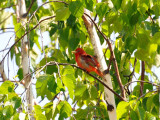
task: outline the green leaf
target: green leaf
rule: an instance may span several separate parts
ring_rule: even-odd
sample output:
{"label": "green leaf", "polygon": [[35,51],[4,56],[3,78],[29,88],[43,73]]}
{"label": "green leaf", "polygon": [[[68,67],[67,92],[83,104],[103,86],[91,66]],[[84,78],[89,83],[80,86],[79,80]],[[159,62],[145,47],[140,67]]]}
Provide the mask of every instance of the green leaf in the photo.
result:
{"label": "green leaf", "polygon": [[29,35],[31,48],[32,48],[35,43],[36,45],[41,52],[42,52],[41,45],[40,47],[40,42],[38,40],[38,36],[35,30],[31,31]]}
{"label": "green leaf", "polygon": [[84,32],[82,31],[78,31],[77,36],[79,38],[81,42],[81,44],[85,44],[87,39],[86,40],[86,36]]}
{"label": "green leaf", "polygon": [[128,114],[129,110],[128,106],[129,108],[129,103],[127,102],[122,101],[120,102],[119,103],[117,107],[117,119],[123,118],[124,117]]}
{"label": "green leaf", "polygon": [[139,105],[138,109],[140,117],[141,120],[144,120],[145,118],[145,110],[141,107]]}
{"label": "green leaf", "polygon": [[[135,72],[138,73],[140,72],[140,60],[137,60],[135,67]],[[131,58],[130,60],[132,64],[132,66],[134,66],[135,58]]]}
{"label": "green leaf", "polygon": [[106,21],[102,23],[102,30],[107,37],[109,34],[109,28],[108,21],[107,23]]}
{"label": "green leaf", "polygon": [[[137,39],[138,45],[139,47],[147,50],[149,46],[150,42],[149,36],[147,34],[149,33],[146,31],[139,31],[143,33],[138,33],[137,35]],[[146,33],[145,34],[145,32],[146,32]]]}
{"label": "green leaf", "polygon": [[[37,92],[37,96],[41,96],[43,100],[46,94],[47,96],[49,94],[48,91],[49,93],[48,89],[55,93],[55,90],[56,88],[53,89],[52,91],[51,88],[52,90],[53,86],[52,86],[53,84],[55,88],[55,86],[56,86],[54,80],[53,76],[51,75],[50,75],[44,74],[46,75],[42,75],[37,78],[36,87]],[[52,98],[51,94],[50,92],[50,98],[51,96]]]}
{"label": "green leaf", "polygon": [[111,0],[113,4],[117,11],[120,7],[121,7],[122,1],[123,0]]}
{"label": "green leaf", "polygon": [[[154,4],[154,6],[152,8],[156,16],[160,16],[160,4],[158,3],[159,4]],[[157,2],[158,2],[158,1],[157,0]]]}
{"label": "green leaf", "polygon": [[42,107],[47,108],[52,108],[53,104],[54,103],[50,102],[48,103],[47,103]]}
{"label": "green leaf", "polygon": [[[143,90],[144,93],[146,93],[148,90],[153,90],[153,85],[152,84],[144,84],[144,89]],[[146,79],[146,78],[145,78]],[[147,81],[147,80],[146,80]]]}
{"label": "green leaf", "polygon": [[154,59],[154,63],[153,64],[158,67],[160,66],[160,54],[156,54],[156,55]]}
{"label": "green leaf", "polygon": [[12,115],[12,120],[19,120],[20,118],[19,117],[19,113],[16,113],[16,115],[15,113],[13,117]]}
{"label": "green leaf", "polygon": [[94,86],[91,87],[91,93],[90,91],[91,97],[92,100],[97,99],[98,95],[98,92],[96,87]]}
{"label": "green leaf", "polygon": [[35,114],[42,114],[41,106],[37,105],[34,105],[34,108]]}
{"label": "green leaf", "polygon": [[50,36],[54,35],[54,32],[55,34],[58,28],[58,25],[53,23],[51,23],[50,26],[51,28],[49,32]]}
{"label": "green leaf", "polygon": [[13,85],[15,84],[9,81],[5,81],[5,83],[4,81],[0,87],[0,93],[3,94],[14,93],[14,88],[15,86]]}
{"label": "green leaf", "polygon": [[[63,63],[66,62],[65,58],[61,51],[58,49],[54,49],[53,54],[52,52],[52,56],[53,56],[55,61]],[[58,70],[57,68],[55,72],[58,72]]]}
{"label": "green leaf", "polygon": [[23,69],[21,68],[20,67],[17,73],[19,79],[22,80],[23,78]]}
{"label": "green leaf", "polygon": [[70,117],[71,113],[72,113],[72,109],[70,105],[67,101],[62,101],[58,104],[62,104],[59,106],[61,106],[59,119],[61,120],[62,119]]}
{"label": "green leaf", "polygon": [[36,85],[37,97],[40,96],[41,96],[43,100],[46,93],[47,85],[47,83],[48,75],[42,75],[38,77],[37,80]]}
{"label": "green leaf", "polygon": [[157,46],[158,48],[157,44],[150,44],[148,50],[149,48],[149,54],[151,55],[157,51]]}
{"label": "green leaf", "polygon": [[152,113],[146,112],[146,116],[145,120],[156,120],[156,117],[151,114]]}
{"label": "green leaf", "polygon": [[47,120],[46,116],[42,114],[43,110],[42,112],[41,106],[37,105],[34,105],[34,111],[36,115],[35,116],[36,120]]}
{"label": "green leaf", "polygon": [[87,86],[83,84],[78,84],[75,88],[75,96],[79,98],[81,98],[86,90],[87,88]]}
{"label": "green leaf", "polygon": [[77,109],[77,114],[74,115],[76,119],[81,120],[82,119],[86,119],[88,113],[88,109],[79,109],[81,108]]}
{"label": "green leaf", "polygon": [[13,96],[11,100],[10,98],[10,102],[14,109],[16,109],[20,107],[22,103],[21,102],[21,98],[17,96],[14,96],[14,98]]}
{"label": "green leaf", "polygon": [[135,57],[143,61],[148,61],[149,59],[149,55],[148,50],[142,49],[141,48],[137,50],[134,55],[135,55]]}
{"label": "green leaf", "polygon": [[17,66],[20,66],[21,64],[21,54],[19,53],[17,54],[16,55],[16,62]]}
{"label": "green leaf", "polygon": [[68,7],[64,7],[59,9],[56,11],[56,16],[55,20],[58,21],[63,21],[69,18],[70,14],[69,8]]}
{"label": "green leaf", "polygon": [[95,2],[96,4],[96,1],[94,0],[85,0],[86,9],[91,10],[89,11],[93,11],[93,6]]}
{"label": "green leaf", "polygon": [[[47,119],[48,120],[50,120],[52,118],[52,114],[53,112],[52,108],[47,108],[43,109],[45,110],[45,115]],[[52,104],[52,106],[53,106],[53,105]]]}
{"label": "green leaf", "polygon": [[138,120],[139,118],[136,112],[132,110],[130,113],[130,118],[133,120]]}
{"label": "green leaf", "polygon": [[56,91],[57,85],[55,81],[55,78],[53,76],[49,79],[48,79],[47,83],[48,87],[48,90],[56,94]]}
{"label": "green leaf", "polygon": [[84,4],[82,2],[78,1],[74,1],[70,3],[69,6],[69,10],[71,11],[72,15],[74,15],[76,17],[82,17],[82,16],[84,12]]}
{"label": "green leaf", "polygon": [[137,48],[138,44],[138,42],[136,38],[134,37],[129,36],[125,41],[125,47],[127,50],[128,48],[130,52],[133,53],[133,51]]}
{"label": "green leaf", "polygon": [[47,120],[46,116],[42,114],[39,114],[35,116],[36,120]]}
{"label": "green leaf", "polygon": [[158,100],[159,100],[159,96],[158,93],[154,95],[153,98],[153,102],[155,105],[155,106],[159,107],[159,103],[160,104]]}
{"label": "green leaf", "polygon": [[56,92],[59,93],[61,91],[65,91],[65,86],[62,85],[62,80],[61,82],[60,78],[57,78],[57,88]]}
{"label": "green leaf", "polygon": [[151,112],[153,108],[154,104],[153,103],[153,96],[151,96],[149,97],[148,98],[146,103],[147,109],[150,113]]}
{"label": "green leaf", "polygon": [[72,38],[70,39],[69,40],[69,47],[70,47],[72,51],[76,49],[80,41],[80,39],[78,38]]}
{"label": "green leaf", "polygon": [[146,3],[141,3],[137,9],[140,13],[145,14],[148,9],[148,7]]}
{"label": "green leaf", "polygon": [[54,11],[58,11],[57,10],[62,8],[66,5],[59,2],[52,2],[51,4],[53,5],[54,9]]}
{"label": "green leaf", "polygon": [[5,98],[8,96],[6,94],[2,94],[1,92],[0,97],[0,103],[5,100]]}
{"label": "green leaf", "polygon": [[73,67],[69,66],[65,66],[63,70],[62,80],[65,86],[67,87],[71,98],[73,98],[74,91],[75,85],[75,78],[74,74],[75,74]]}
{"label": "green leaf", "polygon": [[153,39],[152,37],[153,43],[160,45],[160,32],[156,32],[153,37]]}
{"label": "green leaf", "polygon": [[16,31],[16,36],[19,38],[24,35],[25,31],[22,25],[20,24],[22,23],[17,23],[14,25],[15,33]]}
{"label": "green leaf", "polygon": [[133,95],[138,96],[140,95],[139,89],[140,91],[140,85],[136,85],[134,88],[133,93]]}
{"label": "green leaf", "polygon": [[100,19],[100,21],[101,21],[107,12],[108,10],[108,5],[104,2],[99,2],[101,3],[97,3],[96,8],[96,12]]}
{"label": "green leaf", "polygon": [[14,110],[12,106],[13,105],[8,105],[4,107],[3,111],[3,115],[7,117],[8,119],[11,118],[12,114],[13,116]]}
{"label": "green leaf", "polygon": [[53,66],[47,66],[46,69],[46,73],[51,75],[55,72],[56,74],[58,71],[57,66],[55,65],[51,65]]}
{"label": "green leaf", "polygon": [[60,34],[59,40],[60,46],[64,49],[67,47],[68,43],[69,30],[68,26],[67,28],[62,28],[64,29],[59,30],[59,36]]}

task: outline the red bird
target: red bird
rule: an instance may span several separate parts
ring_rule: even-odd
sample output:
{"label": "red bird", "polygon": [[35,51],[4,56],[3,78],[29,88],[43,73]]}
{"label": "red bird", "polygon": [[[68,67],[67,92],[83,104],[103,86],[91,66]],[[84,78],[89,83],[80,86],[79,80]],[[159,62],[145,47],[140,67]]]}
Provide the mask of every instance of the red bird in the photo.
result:
{"label": "red bird", "polygon": [[102,77],[103,75],[103,74],[99,69],[100,65],[99,64],[95,57],[92,56],[87,54],[82,48],[78,48],[74,51],[73,52],[75,55],[75,59],[79,67],[83,68],[84,69],[89,72],[94,72],[98,75]]}

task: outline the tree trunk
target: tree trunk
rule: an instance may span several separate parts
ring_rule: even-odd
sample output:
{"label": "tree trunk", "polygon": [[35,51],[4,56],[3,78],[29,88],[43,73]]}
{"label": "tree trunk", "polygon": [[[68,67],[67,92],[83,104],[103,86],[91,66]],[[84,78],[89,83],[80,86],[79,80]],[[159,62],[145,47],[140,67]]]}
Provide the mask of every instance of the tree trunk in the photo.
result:
{"label": "tree trunk", "polygon": [[6,81],[7,79],[4,69],[4,61],[5,60],[1,61],[0,66],[0,73],[3,81]]}
{"label": "tree trunk", "polygon": [[[27,111],[29,115],[29,119],[33,120],[34,118],[32,114],[33,106],[33,99],[32,86],[31,81],[30,70],[30,66],[29,51],[29,42],[27,38],[27,36],[26,34],[22,40],[21,45],[22,64],[23,73],[24,79],[24,84],[26,91],[25,102],[26,100],[26,113]],[[19,16],[17,16],[24,27],[27,25],[25,25],[27,21],[27,18],[23,18],[22,16],[26,13],[26,9],[25,0],[18,0],[18,10],[20,10],[16,13],[19,13]]]}
{"label": "tree trunk", "polygon": [[[104,57],[102,50],[101,43],[100,45],[100,40],[97,33],[95,28],[93,24],[89,19],[87,16],[83,15],[83,17],[82,17],[86,27],[89,34],[90,39],[94,49],[94,52],[97,57],[97,59],[100,65],[100,70],[102,71],[107,70],[107,67]],[[109,110],[108,108],[108,112],[110,120],[115,120],[117,119],[116,112],[116,107],[114,95],[111,91],[106,88],[104,88],[105,97],[105,101],[107,101],[107,104],[111,105],[115,108],[113,110]],[[103,79],[103,82],[107,85],[112,89],[113,89],[112,84],[112,83],[111,79],[110,74],[107,74],[103,77],[106,79]]]}

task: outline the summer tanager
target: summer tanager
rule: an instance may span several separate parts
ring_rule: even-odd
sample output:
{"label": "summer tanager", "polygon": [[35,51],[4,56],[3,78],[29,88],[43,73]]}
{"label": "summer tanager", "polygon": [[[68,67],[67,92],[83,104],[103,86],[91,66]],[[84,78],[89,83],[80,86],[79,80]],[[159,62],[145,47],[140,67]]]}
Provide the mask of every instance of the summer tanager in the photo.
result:
{"label": "summer tanager", "polygon": [[75,54],[75,59],[79,67],[80,67],[84,69],[89,72],[94,72],[98,75],[102,77],[103,75],[103,74],[99,69],[100,66],[98,62],[95,57],[88,54],[81,48],[77,48],[75,51],[71,51]]}

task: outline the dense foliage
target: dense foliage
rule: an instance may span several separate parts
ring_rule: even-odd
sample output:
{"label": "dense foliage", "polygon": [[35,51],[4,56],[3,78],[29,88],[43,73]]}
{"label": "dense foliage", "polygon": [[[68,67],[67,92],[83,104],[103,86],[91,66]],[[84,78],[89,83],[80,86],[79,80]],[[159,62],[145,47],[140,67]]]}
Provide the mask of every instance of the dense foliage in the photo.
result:
{"label": "dense foliage", "polygon": [[[96,3],[96,0],[65,0],[62,2],[42,0],[46,4],[38,5],[39,0],[34,2],[27,15],[26,31],[21,23],[17,23],[17,16],[15,13],[17,0],[0,0],[0,25],[1,31],[6,32],[7,30],[8,19],[5,18],[11,14],[14,27],[16,44],[13,45],[10,51],[11,60],[15,60],[19,70],[18,69],[16,80],[21,81],[24,77],[22,73],[21,60],[21,39],[26,32],[27,32],[30,45],[30,51],[31,71],[32,77],[36,77],[36,92],[35,99],[40,96],[42,101],[46,98],[50,101],[43,106],[37,105],[34,106],[34,115],[36,119],[50,120],[52,118],[57,118],[62,119],[66,118],[73,119],[108,119],[107,109],[106,104],[103,100],[104,94],[104,86],[98,82],[93,78],[81,70],[68,65],[65,66],[56,64],[54,65],[46,65],[50,61],[61,63],[75,64],[75,56],[71,52],[78,47],[82,47],[89,54],[93,55],[93,48],[83,21],[82,17],[85,8],[91,11],[91,16],[95,21],[99,28],[110,40],[114,48],[114,51],[118,66],[121,79],[126,91],[127,99],[128,102],[122,101],[116,96],[115,97],[117,108],[117,119],[146,120],[158,120],[159,108],[158,78],[152,70],[153,65],[157,68],[160,66],[160,4],[159,0],[103,0],[99,3]],[[19,116],[26,116],[27,120],[27,114],[24,109],[24,105],[21,96],[18,96],[15,91],[15,86],[11,81],[6,81],[0,85],[0,119],[18,119]],[[111,63],[110,75],[111,74],[114,91],[120,94],[120,88],[117,82],[115,70]],[[140,94],[141,82],[130,83],[133,79],[137,81],[141,80],[142,64],[141,64],[143,60],[145,63],[145,72],[143,90],[143,95]],[[49,31],[50,44],[43,46],[42,42],[46,40],[42,36],[42,32]],[[110,52],[105,43],[102,48],[108,65],[109,62]],[[27,11],[29,9],[32,2],[32,0],[26,0]],[[97,30],[102,44],[106,42]],[[41,55],[36,54],[38,53],[34,48],[35,44],[41,53]],[[111,35],[116,34],[117,35],[116,40],[112,40]],[[12,12],[6,12],[7,7],[13,8]],[[132,89],[128,89],[128,85],[134,85]],[[37,58],[39,62],[39,56],[41,56],[40,62],[37,63]],[[19,81],[15,84],[19,86]]]}

